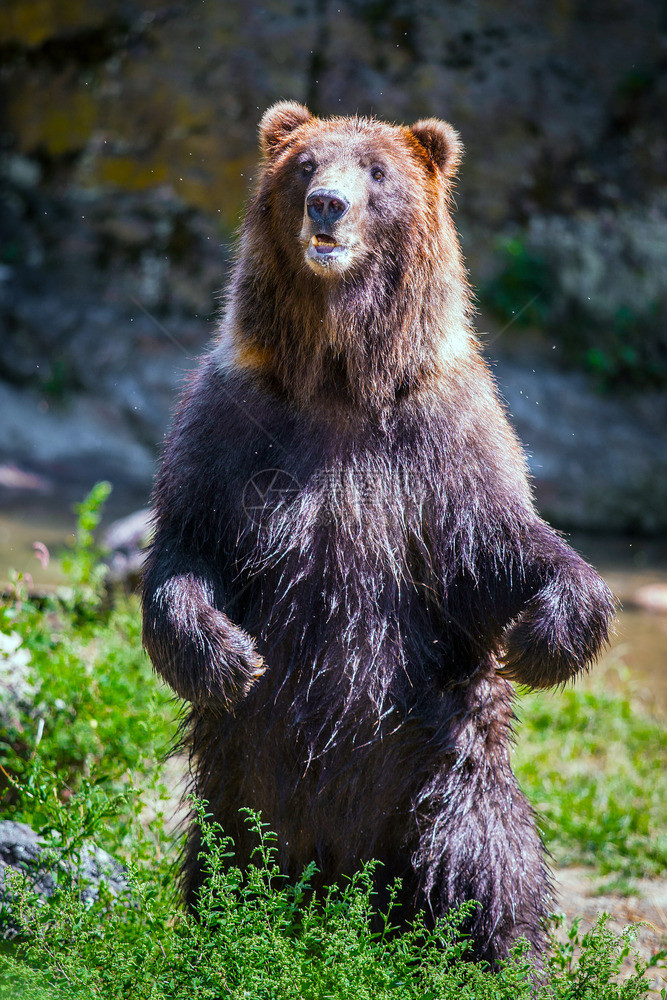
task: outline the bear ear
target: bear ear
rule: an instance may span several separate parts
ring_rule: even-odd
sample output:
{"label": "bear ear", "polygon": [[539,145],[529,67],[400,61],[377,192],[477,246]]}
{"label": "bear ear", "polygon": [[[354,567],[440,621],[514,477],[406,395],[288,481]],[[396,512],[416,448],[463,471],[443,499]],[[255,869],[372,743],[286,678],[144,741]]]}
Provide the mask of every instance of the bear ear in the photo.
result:
{"label": "bear ear", "polygon": [[259,132],[260,148],[267,159],[273,154],[280,143],[293,131],[312,117],[306,107],[294,101],[280,101],[273,105],[264,113],[259,126]]}
{"label": "bear ear", "polygon": [[449,123],[434,118],[417,121],[410,130],[424,148],[434,164],[447,179],[454,176],[461,160],[463,149],[459,135]]}

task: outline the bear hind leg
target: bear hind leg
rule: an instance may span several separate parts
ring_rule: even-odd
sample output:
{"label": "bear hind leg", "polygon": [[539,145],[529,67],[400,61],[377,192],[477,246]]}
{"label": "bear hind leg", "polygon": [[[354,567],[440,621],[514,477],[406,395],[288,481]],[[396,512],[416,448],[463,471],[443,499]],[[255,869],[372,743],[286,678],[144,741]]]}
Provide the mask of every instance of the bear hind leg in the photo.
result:
{"label": "bear hind leg", "polygon": [[[423,904],[436,919],[468,900],[476,900],[480,905],[462,927],[462,931],[471,941],[470,959],[487,962],[494,970],[520,937],[524,936],[532,947],[536,961],[540,964],[546,941],[545,921],[553,901],[552,883],[545,862],[545,852],[537,831],[532,810],[510,771],[506,781],[498,784],[498,775],[486,773],[485,780],[467,782],[459,772],[457,793],[438,797],[443,806],[422,831],[420,846],[413,859]],[[466,783],[468,793],[463,801],[456,799],[460,792],[459,780]],[[447,801],[456,803],[455,811],[446,807]]]}

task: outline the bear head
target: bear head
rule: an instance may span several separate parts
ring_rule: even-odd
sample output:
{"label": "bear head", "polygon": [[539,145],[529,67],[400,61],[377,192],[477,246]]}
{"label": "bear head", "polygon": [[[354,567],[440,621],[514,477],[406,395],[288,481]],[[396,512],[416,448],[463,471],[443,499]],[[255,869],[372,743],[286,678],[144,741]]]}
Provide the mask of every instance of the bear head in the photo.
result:
{"label": "bear head", "polygon": [[259,130],[262,163],[245,218],[217,354],[222,367],[240,369],[303,406],[377,414],[413,388],[435,383],[444,367],[449,370],[472,350],[470,293],[451,212],[451,191],[461,151],[458,135],[449,124],[430,118],[406,128],[363,117],[318,118],[296,102],[280,102],[264,113]]}
{"label": "bear head", "polygon": [[280,102],[269,109],[261,120],[259,132],[264,164],[262,183],[263,209],[270,217],[272,237],[296,265],[305,263],[312,272],[323,278],[336,278],[379,257],[394,260],[397,248],[409,238],[417,252],[429,253],[428,240],[443,224],[442,214],[462,152],[458,136],[450,125],[436,119],[421,120],[410,128],[392,126],[378,120],[355,117],[323,119],[312,116],[306,107],[294,102]]}

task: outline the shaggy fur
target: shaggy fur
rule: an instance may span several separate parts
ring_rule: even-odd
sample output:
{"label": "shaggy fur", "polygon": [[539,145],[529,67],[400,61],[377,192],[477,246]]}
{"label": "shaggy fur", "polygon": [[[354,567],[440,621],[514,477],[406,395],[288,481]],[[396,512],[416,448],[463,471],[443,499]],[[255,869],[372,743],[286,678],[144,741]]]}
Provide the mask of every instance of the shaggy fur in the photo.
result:
{"label": "shaggy fur", "polygon": [[[450,211],[451,184],[461,151],[452,127],[431,119],[408,129],[360,118],[321,120],[288,101],[268,110],[259,129],[264,163],[247,215],[220,336],[182,398],[154,492],[155,532],[144,585],[144,641],[156,668],[191,706],[188,729],[195,785],[246,861],[253,847],[238,808],[252,805],[278,835],[281,865],[292,876],[315,858],[325,884],[370,858],[382,860],[381,885],[402,877],[404,917],[421,908],[436,917],[466,898],[483,904],[468,925],[476,957],[495,963],[521,933],[539,950],[551,891],[532,811],[517,786],[510,765],[512,680],[538,688],[564,683],[590,664],[606,639],[614,601],[598,575],[534,511],[523,458],[471,329],[468,287]],[[253,476],[277,469],[291,488],[274,490],[250,517],[244,499]],[[193,827],[185,861],[186,892],[193,900],[201,879],[198,832]],[[333,205],[341,218],[326,217],[329,194]]]}

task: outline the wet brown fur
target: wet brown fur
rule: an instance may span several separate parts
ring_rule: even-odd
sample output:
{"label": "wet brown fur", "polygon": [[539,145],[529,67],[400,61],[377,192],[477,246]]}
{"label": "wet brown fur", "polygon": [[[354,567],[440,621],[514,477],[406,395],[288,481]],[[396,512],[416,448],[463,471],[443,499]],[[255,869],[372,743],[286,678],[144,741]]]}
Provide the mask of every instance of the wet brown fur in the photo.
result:
{"label": "wet brown fur", "polygon": [[[187,729],[195,785],[247,862],[253,846],[238,809],[252,805],[279,836],[281,865],[292,876],[315,858],[323,885],[373,857],[384,862],[378,889],[401,875],[405,918],[422,908],[434,917],[466,898],[483,904],[469,924],[474,956],[496,962],[522,932],[539,952],[551,891],[534,819],[510,769],[512,679],[538,688],[563,683],[591,664],[605,640],[614,602],[598,575],[535,513],[523,458],[471,329],[469,289],[451,214],[451,190],[461,148],[452,126],[430,119],[405,129],[362,118],[317,119],[296,103],[284,102],[267,111],[259,132],[264,161],[246,216],[220,337],[182,398],[154,494],[156,530],[144,587],[144,641],[156,668],[192,706]],[[318,184],[339,191],[350,207],[330,230],[345,252],[331,263],[305,257],[316,228],[305,206]],[[245,498],[249,483],[275,469],[292,485],[249,516]],[[185,862],[186,892],[194,900],[203,876],[198,831],[192,829]]]}

